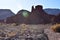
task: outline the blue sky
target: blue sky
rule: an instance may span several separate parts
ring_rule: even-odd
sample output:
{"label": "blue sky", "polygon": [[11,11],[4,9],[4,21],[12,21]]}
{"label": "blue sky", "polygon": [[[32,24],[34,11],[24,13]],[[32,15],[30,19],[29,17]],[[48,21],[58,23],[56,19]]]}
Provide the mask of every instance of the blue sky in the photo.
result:
{"label": "blue sky", "polygon": [[43,5],[43,8],[59,8],[60,10],[60,0],[0,0],[0,9],[10,9],[15,13],[17,13],[19,10],[24,9],[31,11],[29,10],[31,10],[31,6],[34,5],[34,6],[39,5]]}

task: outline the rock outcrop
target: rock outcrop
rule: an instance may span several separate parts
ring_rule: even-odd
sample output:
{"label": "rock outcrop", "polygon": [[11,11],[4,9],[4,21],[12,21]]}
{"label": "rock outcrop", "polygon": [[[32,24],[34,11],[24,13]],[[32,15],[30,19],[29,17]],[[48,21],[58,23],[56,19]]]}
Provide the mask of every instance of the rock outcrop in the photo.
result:
{"label": "rock outcrop", "polygon": [[[28,23],[28,17],[30,12],[26,10],[20,10],[16,15],[9,18],[7,18],[7,23],[17,23],[21,24],[24,23]],[[8,20],[9,20],[9,21],[8,22]]]}
{"label": "rock outcrop", "polygon": [[38,6],[35,6],[34,10],[32,5],[32,10],[30,14],[32,14],[30,16],[30,20],[31,24],[39,24],[50,23],[49,15],[44,11],[42,6],[40,5],[36,5]]}

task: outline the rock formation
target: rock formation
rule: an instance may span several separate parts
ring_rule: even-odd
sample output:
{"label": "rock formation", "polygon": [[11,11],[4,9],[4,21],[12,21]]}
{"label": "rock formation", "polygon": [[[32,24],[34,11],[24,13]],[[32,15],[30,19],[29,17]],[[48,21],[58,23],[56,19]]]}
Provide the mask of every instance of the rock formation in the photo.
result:
{"label": "rock formation", "polygon": [[54,20],[56,24],[57,23],[60,23],[60,14],[56,16]]}
{"label": "rock formation", "polygon": [[[16,15],[9,18],[7,18],[7,23],[17,23],[21,24],[24,23],[28,23],[28,17],[30,12],[26,10],[20,10]],[[9,20],[9,21],[8,22],[8,20]]]}
{"label": "rock formation", "polygon": [[30,14],[32,14],[30,16],[30,20],[31,24],[40,24],[49,23],[50,22],[49,15],[44,11],[42,6],[40,5],[36,5],[38,6],[35,6],[34,10],[32,6],[32,10]]}
{"label": "rock formation", "polygon": [[[36,7],[35,5],[35,9],[33,5],[31,11],[32,12],[30,12],[26,10],[21,10],[14,16],[7,18],[7,22],[5,23],[14,23],[23,24],[21,23],[30,24],[44,24],[53,23],[54,25],[55,21],[54,20],[58,21],[56,20],[59,20],[57,18],[59,17],[57,17],[54,15],[47,14],[43,9],[43,6],[41,5],[37,5]],[[59,19],[60,19],[60,18],[59,18]]]}

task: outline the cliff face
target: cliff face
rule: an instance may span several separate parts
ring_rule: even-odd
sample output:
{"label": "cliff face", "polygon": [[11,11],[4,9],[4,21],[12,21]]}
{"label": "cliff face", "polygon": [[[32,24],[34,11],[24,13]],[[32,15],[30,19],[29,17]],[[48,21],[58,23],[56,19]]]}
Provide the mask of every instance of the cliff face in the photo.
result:
{"label": "cliff face", "polygon": [[42,6],[40,5],[36,5],[38,6],[35,6],[34,10],[32,6],[32,9],[30,17],[31,24],[39,24],[50,23],[49,15],[44,11]]}

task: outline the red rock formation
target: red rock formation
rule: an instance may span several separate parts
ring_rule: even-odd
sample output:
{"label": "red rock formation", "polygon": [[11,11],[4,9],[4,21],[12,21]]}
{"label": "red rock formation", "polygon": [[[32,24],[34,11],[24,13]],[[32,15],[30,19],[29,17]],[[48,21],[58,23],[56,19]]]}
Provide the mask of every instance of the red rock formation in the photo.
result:
{"label": "red rock formation", "polygon": [[49,17],[49,15],[44,11],[42,6],[41,5],[37,5],[36,7],[35,5],[35,9],[36,10],[32,9],[30,17],[31,24],[39,24],[42,23],[40,24],[49,23],[50,22]]}
{"label": "red rock formation", "polygon": [[34,6],[32,6],[31,12],[34,12],[35,8],[34,10]]}
{"label": "red rock formation", "polygon": [[35,5],[35,10],[39,11],[43,10],[43,6],[41,5],[37,5],[36,7]]}
{"label": "red rock formation", "polygon": [[[45,24],[50,23],[54,23],[55,16],[54,15],[50,15],[46,13],[43,9],[42,5],[37,5],[36,7],[35,5],[35,9],[33,5],[32,7],[32,11],[30,12],[26,10],[20,10],[16,15],[9,18],[7,18],[7,23],[16,23],[23,24],[21,23],[30,24]],[[23,14],[24,11],[28,12],[29,16],[28,17],[24,17]]]}

